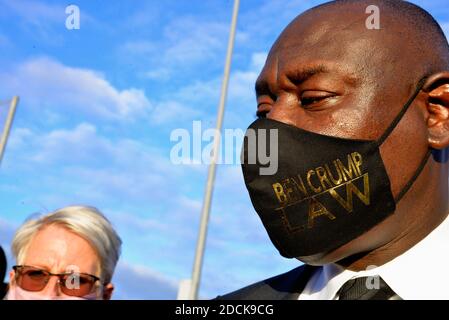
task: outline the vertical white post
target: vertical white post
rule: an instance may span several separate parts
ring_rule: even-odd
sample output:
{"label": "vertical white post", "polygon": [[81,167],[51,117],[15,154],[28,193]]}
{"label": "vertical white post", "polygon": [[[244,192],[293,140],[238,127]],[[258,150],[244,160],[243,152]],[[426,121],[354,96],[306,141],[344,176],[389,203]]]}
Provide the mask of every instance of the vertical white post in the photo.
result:
{"label": "vertical white post", "polygon": [[191,279],[182,279],[179,284],[177,296],[177,300],[189,300],[190,296],[191,286]]}
{"label": "vertical white post", "polygon": [[19,96],[14,96],[11,102],[4,129],[2,134],[0,138],[0,164],[1,164],[6,146],[8,138],[13,121],[17,105],[19,100]]}
{"label": "vertical white post", "polygon": [[198,298],[199,284],[201,276],[205,244],[206,238],[212,197],[216,170],[216,165],[219,147],[221,140],[220,138],[227,95],[230,71],[233,50],[239,7],[239,0],[234,0],[233,12],[229,37],[223,79],[221,89],[221,94],[218,109],[217,120],[211,162],[209,166],[205,192],[202,209],[200,226],[194,263],[192,274],[192,280],[190,294],[190,299],[195,300]]}

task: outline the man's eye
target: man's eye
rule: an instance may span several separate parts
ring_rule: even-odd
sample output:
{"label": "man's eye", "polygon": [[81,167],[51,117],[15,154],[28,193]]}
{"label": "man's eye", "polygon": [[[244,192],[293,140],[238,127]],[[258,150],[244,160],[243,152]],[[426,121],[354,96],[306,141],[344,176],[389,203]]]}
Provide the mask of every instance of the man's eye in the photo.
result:
{"label": "man's eye", "polygon": [[306,107],[323,101],[329,98],[335,97],[337,95],[334,93],[322,91],[306,91],[304,92],[303,92],[300,98],[301,105]]}
{"label": "man's eye", "polygon": [[306,98],[302,98],[301,100],[301,104],[304,106],[310,105],[321,101],[324,99],[328,98],[326,97],[310,97]]}

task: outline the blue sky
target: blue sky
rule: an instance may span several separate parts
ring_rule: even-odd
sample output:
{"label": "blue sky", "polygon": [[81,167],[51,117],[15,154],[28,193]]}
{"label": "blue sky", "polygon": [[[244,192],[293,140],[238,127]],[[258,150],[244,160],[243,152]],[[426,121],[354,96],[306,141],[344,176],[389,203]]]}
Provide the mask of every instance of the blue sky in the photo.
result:
{"label": "blue sky", "polygon": [[[214,127],[232,8],[231,0],[111,1],[0,1],[0,102],[15,94],[22,96],[0,175],[0,242],[7,250],[14,230],[31,214],[48,212],[71,204],[86,204],[96,206],[110,218],[124,241],[123,252],[115,277],[116,299],[175,299],[179,280],[190,278],[207,170],[206,165],[175,165],[170,162],[170,133],[179,127],[192,131],[192,122],[200,119],[203,129]],[[297,266],[299,262],[282,258],[272,246],[249,201],[238,165],[219,165],[211,215],[200,294],[204,298],[211,298]],[[254,82],[271,45],[283,28],[299,13],[324,1],[292,0],[242,0],[239,17],[224,128],[245,129],[255,118]],[[449,4],[444,0],[414,1],[429,10],[449,32]],[[65,7],[75,3],[82,13],[80,30],[66,30]]]}

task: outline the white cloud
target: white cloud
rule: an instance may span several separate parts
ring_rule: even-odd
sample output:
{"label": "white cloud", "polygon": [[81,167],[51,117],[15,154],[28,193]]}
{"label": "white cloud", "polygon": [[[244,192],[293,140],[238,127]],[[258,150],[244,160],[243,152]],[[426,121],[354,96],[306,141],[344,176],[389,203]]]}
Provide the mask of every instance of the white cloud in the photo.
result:
{"label": "white cloud", "polygon": [[173,280],[145,266],[129,264],[123,261],[119,261],[112,282],[115,283],[115,291],[112,299],[122,300],[139,299],[151,300],[154,299],[176,299],[177,291],[177,283]]}
{"label": "white cloud", "polygon": [[29,150],[26,158],[30,160],[34,165],[39,164],[48,166],[60,164],[67,166],[75,165],[79,166],[88,165],[94,167],[99,166],[98,171],[101,172],[101,166],[105,158],[108,159],[108,164],[124,166],[129,165],[138,159],[149,156],[145,154],[146,146],[136,141],[125,139],[121,139],[114,141],[100,135],[95,126],[89,123],[82,123],[71,129],[56,129],[46,133],[40,134],[25,128],[18,128],[14,130],[11,136],[11,148],[15,151],[27,151],[23,150],[18,150],[18,144],[23,147],[25,142]]}
{"label": "white cloud", "polygon": [[215,106],[217,105],[220,93],[221,78],[216,78],[205,81],[198,81],[200,80],[193,81],[187,85],[182,87],[175,93],[173,95],[174,98],[181,101],[185,101],[193,103],[208,102]]}
{"label": "white cloud", "polygon": [[32,38],[38,40],[42,43],[55,44],[61,44],[63,41],[63,36],[57,31],[65,31],[65,21],[66,17],[65,12],[65,7],[61,5],[51,5],[43,2],[23,0],[21,1],[13,1],[1,0],[0,5],[2,9],[0,13],[0,19],[14,19],[14,23],[18,25],[22,31],[24,31]]}
{"label": "white cloud", "polygon": [[259,72],[261,71],[264,65],[268,55],[266,52],[256,52],[252,54],[251,61],[251,65],[254,71]]}
{"label": "white cloud", "polygon": [[0,2],[4,13],[8,8],[11,13],[15,14],[28,23],[36,25],[41,25],[42,23],[57,22],[64,22],[66,17],[65,12],[65,7],[62,5],[50,5],[43,2],[30,1],[26,0],[16,1],[12,1],[2,0]]}
{"label": "white cloud", "polygon": [[[158,101],[154,101],[151,117],[152,122],[156,124],[164,124],[170,122],[178,122],[184,120],[206,120],[211,127],[215,122],[215,111],[218,105],[222,79],[221,73],[220,76],[211,78],[207,80],[199,80],[191,81]],[[228,92],[228,101],[243,104],[253,103],[255,97],[254,90],[254,85],[258,75],[265,62],[267,54],[264,52],[254,52],[251,57],[247,67],[242,69],[235,69],[231,70]],[[148,74],[148,77],[159,77],[159,80],[164,77],[169,77],[170,71],[163,68],[154,70],[154,73]],[[241,108],[236,116],[240,118],[241,112]]]}
{"label": "white cloud", "polygon": [[202,21],[197,18],[189,17],[177,17],[165,26],[163,30],[163,35],[160,40],[150,40],[144,39],[128,41],[119,47],[118,52],[121,59],[130,59],[139,61],[147,70],[141,73],[145,77],[162,81],[169,79],[181,70],[193,70],[200,65],[204,66],[204,62],[208,61],[207,66],[221,65],[224,61],[228,30],[228,24],[212,21]]}
{"label": "white cloud", "polygon": [[[145,239],[152,239],[152,237],[157,236],[159,240],[162,238],[166,239],[160,245],[159,250],[170,247],[174,250],[181,248],[183,244],[188,246],[190,240],[194,241],[197,230],[194,228],[199,220],[202,203],[201,200],[195,199],[179,193],[174,193],[170,198],[170,203],[171,207],[168,211],[156,209],[133,210],[117,211],[113,209],[105,208],[104,210],[108,215],[115,226],[120,230],[133,230],[133,234],[130,237],[137,235],[140,242]],[[174,252],[169,252],[169,250],[164,250],[169,254],[177,254]],[[145,247],[149,250],[150,244]],[[172,232],[176,229],[176,235]],[[156,201],[162,197],[157,197]]]}
{"label": "white cloud", "polygon": [[144,115],[152,107],[143,90],[132,88],[119,90],[106,80],[103,75],[93,70],[67,66],[46,56],[29,60],[18,66],[12,73],[6,72],[0,74],[0,82],[4,84],[3,90],[20,95],[25,101],[41,111],[44,106],[54,108],[62,113],[69,111],[76,113],[81,112],[109,119],[122,120]]}
{"label": "white cloud", "polygon": [[145,40],[140,40],[136,41],[129,41],[123,44],[121,48],[124,52],[129,54],[136,55],[144,55],[151,54],[155,53],[158,48],[157,47],[155,43]]}
{"label": "white cloud", "polygon": [[246,43],[250,38],[250,35],[248,33],[237,30],[236,33],[235,37],[235,41],[237,45]]}
{"label": "white cloud", "polygon": [[166,51],[166,60],[181,63],[189,63],[202,61],[213,57],[218,50],[225,48],[227,37],[228,25],[216,22],[203,22],[189,18],[174,19],[171,24],[167,26],[164,33],[170,44]]}
{"label": "white cloud", "polygon": [[10,135],[8,141],[8,148],[13,148],[17,149],[18,148],[23,147],[26,142],[27,139],[31,138],[33,134],[31,130],[28,128],[15,128],[11,134]]}
{"label": "white cloud", "polygon": [[11,135],[9,146],[13,151],[25,150],[30,147],[29,154],[25,157],[35,163],[40,163],[50,165],[57,163],[61,161],[67,164],[74,163],[80,163],[87,158],[95,158],[96,154],[107,151],[108,147],[107,143],[96,135],[96,127],[87,123],[81,123],[72,130],[64,129],[59,129],[40,135],[27,128],[18,128],[14,130]]}
{"label": "white cloud", "polygon": [[246,102],[254,99],[255,95],[254,94],[254,85],[258,75],[258,72],[252,71],[237,71],[232,74],[230,81],[229,90],[229,95],[231,99],[244,99]]}
{"label": "white cloud", "polygon": [[[129,7],[128,9],[132,10],[132,13],[123,17],[117,22],[119,29],[122,25],[125,30],[131,30],[132,32],[136,32],[136,30],[154,30],[156,27],[161,25],[161,21],[167,14],[167,7],[172,3],[153,1],[142,1],[137,4]],[[173,3],[173,4],[177,6],[177,3]]]}
{"label": "white cloud", "polygon": [[[215,123],[215,117],[218,104],[222,80],[221,76],[202,81],[198,80],[194,81],[180,88],[175,92],[170,94],[168,99],[155,104],[151,117],[154,122],[159,124],[171,121],[188,120],[202,120],[204,124],[204,128],[209,127],[213,127]],[[228,97],[225,115],[226,117],[225,128],[237,128],[246,129],[249,119],[255,112],[255,98],[254,87],[257,77],[265,62],[267,54],[264,52],[255,52],[251,55],[247,66],[239,69],[233,69],[231,72],[228,91]],[[191,130],[191,126],[185,129]]]}
{"label": "white cloud", "polygon": [[[254,52],[251,56],[248,66],[243,69],[235,69],[231,70],[228,93],[229,99],[237,99],[241,102],[245,102],[253,101],[254,97],[254,87],[256,79],[264,64],[267,56],[266,52]],[[215,107],[218,103],[222,79],[221,74],[219,77],[204,81],[196,81],[179,89],[173,96],[178,100],[193,102],[202,102],[206,101],[210,103]]]}
{"label": "white cloud", "polygon": [[153,111],[151,115],[151,119],[153,123],[157,124],[161,124],[169,122],[172,123],[185,119],[192,119],[201,115],[201,111],[194,108],[186,103],[182,103],[174,100],[169,100],[167,101],[163,101],[156,104]]}
{"label": "white cloud", "polygon": [[[150,117],[152,123],[157,125],[168,124],[185,124],[193,120],[203,120],[203,129],[214,126],[222,79],[221,75],[204,81],[198,80],[192,81],[156,101],[153,101],[153,108]],[[239,69],[236,68],[231,71],[228,93],[228,97],[226,111],[227,123],[232,123],[231,128],[246,128],[248,119],[242,118],[242,110],[245,110],[244,114],[250,117],[255,113],[255,109],[253,105],[255,101],[254,85],[258,75],[264,64],[267,56],[267,52],[254,52],[250,57],[247,66]],[[186,129],[191,131],[191,122]]]}
{"label": "white cloud", "polygon": [[195,200],[185,196],[181,196],[180,195],[178,204],[183,208],[185,208],[187,212],[200,212],[201,206],[202,206],[202,202],[197,200]]}
{"label": "white cloud", "polygon": [[[0,6],[2,9],[0,12],[0,19],[11,19],[12,23],[17,26],[31,38],[39,41],[40,47],[45,44],[56,45],[61,45],[68,39],[67,36],[68,35],[65,23],[68,16],[65,11],[66,7],[71,3],[51,3],[43,1],[24,0],[16,1],[0,0]],[[111,28],[107,24],[103,24],[93,18],[85,9],[83,5],[76,3],[80,8],[81,28],[99,28],[103,31]]]}
{"label": "white cloud", "polygon": [[142,73],[142,75],[144,78],[163,81],[169,80],[171,75],[169,70],[161,67],[162,68],[156,68]]}
{"label": "white cloud", "polygon": [[[166,183],[167,179],[174,181],[191,172],[184,167],[171,164],[169,157],[169,153],[137,140],[123,138],[113,139],[98,132],[97,127],[89,123],[82,123],[70,129],[56,129],[49,132],[42,133],[26,128],[17,128],[12,131],[8,155],[5,159],[4,167],[11,175],[18,171],[36,175],[36,170],[40,171],[46,181],[39,181],[56,190],[62,190],[73,198],[97,202],[101,199],[108,199],[112,196],[124,197],[129,200],[146,202],[149,197],[156,199],[165,196],[172,187]],[[51,194],[44,199],[51,200]],[[43,172],[51,173],[46,176]]]}

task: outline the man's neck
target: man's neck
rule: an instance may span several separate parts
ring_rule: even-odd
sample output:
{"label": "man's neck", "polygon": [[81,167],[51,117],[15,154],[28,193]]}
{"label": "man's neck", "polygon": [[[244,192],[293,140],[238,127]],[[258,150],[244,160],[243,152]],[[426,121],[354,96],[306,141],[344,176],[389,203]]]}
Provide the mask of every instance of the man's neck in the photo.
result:
{"label": "man's neck", "polygon": [[384,245],[371,251],[354,255],[337,262],[338,265],[342,266],[346,269],[353,271],[359,271],[366,270],[370,266],[380,266],[385,264],[399,256],[410,249],[426,237],[446,219],[448,215],[448,211],[443,211],[443,213],[437,216],[434,213],[432,221],[425,224],[415,224],[409,229],[400,234],[392,240]]}
{"label": "man's neck", "polygon": [[[380,266],[394,259],[410,249],[421,241],[443,222],[448,215],[449,211],[448,196],[448,185],[447,181],[448,173],[448,163],[438,163],[431,160],[430,165],[425,168],[420,176],[406,195],[399,203],[394,214],[388,218],[385,224],[377,226],[361,237],[360,241],[356,240],[353,248],[354,252],[361,252],[347,257],[336,262],[338,264],[349,270],[356,271],[366,270],[367,266]],[[362,248],[363,243],[371,243],[372,247],[364,250],[356,250],[358,245]]]}

